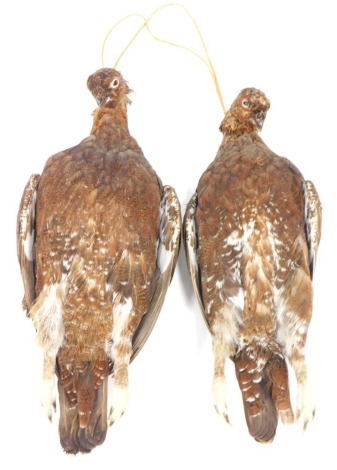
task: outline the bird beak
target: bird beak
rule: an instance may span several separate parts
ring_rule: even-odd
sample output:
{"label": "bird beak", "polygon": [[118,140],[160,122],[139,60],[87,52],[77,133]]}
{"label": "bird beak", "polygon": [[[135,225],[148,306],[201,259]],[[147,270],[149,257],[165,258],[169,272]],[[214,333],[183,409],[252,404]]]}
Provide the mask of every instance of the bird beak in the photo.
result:
{"label": "bird beak", "polygon": [[109,101],[109,97],[108,96],[106,97],[96,97],[96,102],[99,107],[104,107],[107,102]]}
{"label": "bird beak", "polygon": [[265,118],[266,117],[266,113],[259,113],[259,115],[255,117],[255,122],[258,129],[258,130],[262,130]]}

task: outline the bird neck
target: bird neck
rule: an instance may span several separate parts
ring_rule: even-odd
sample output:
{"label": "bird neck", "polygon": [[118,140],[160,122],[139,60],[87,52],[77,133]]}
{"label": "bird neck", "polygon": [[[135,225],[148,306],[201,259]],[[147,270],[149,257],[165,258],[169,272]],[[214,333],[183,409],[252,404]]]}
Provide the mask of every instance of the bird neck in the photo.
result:
{"label": "bird neck", "polygon": [[104,140],[108,144],[113,144],[115,140],[120,142],[121,138],[129,136],[126,106],[125,104],[121,104],[112,108],[107,107],[103,108],[97,108],[94,112],[94,118],[91,135],[95,135],[97,139]]}
{"label": "bird neck", "polygon": [[257,136],[256,128],[250,121],[246,120],[241,123],[229,110],[225,116],[225,117],[220,126],[220,130],[224,136],[224,141],[234,140],[244,134],[252,136],[253,135]]}

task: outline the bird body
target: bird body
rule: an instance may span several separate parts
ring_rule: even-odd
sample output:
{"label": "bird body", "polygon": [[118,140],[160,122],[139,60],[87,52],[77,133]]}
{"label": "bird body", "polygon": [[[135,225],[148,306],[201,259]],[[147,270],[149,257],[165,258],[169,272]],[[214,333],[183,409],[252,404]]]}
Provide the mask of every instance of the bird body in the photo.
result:
{"label": "bird body", "polygon": [[[173,273],[179,248],[180,226],[180,207],[173,188],[164,186],[144,156],[136,141],[129,135],[126,110],[129,88],[119,73],[112,69],[101,69],[88,78],[88,86],[98,103],[90,136],[74,147],[50,157],[41,176],[33,175],[24,192],[18,217],[18,250],[25,288],[24,304],[35,326],[39,343],[44,353],[42,404],[51,417],[54,398],[53,382],[57,372],[60,407],[60,434],[62,446],[68,453],[87,452],[104,441],[108,423],[112,424],[126,409],[128,397],[128,365],[144,344],[157,318]],[[113,390],[108,392],[108,375],[113,374]],[[107,412],[108,395],[111,395],[111,412]]]}
{"label": "bird body", "polygon": [[247,423],[250,433],[259,441],[271,441],[275,434],[278,416],[286,423],[293,422],[294,417],[290,401],[286,359],[294,368],[298,385],[297,415],[303,419],[304,426],[313,417],[314,409],[309,394],[308,376],[304,353],[305,342],[312,311],[312,272],[320,237],[321,209],[317,193],[312,183],[305,180],[297,168],[288,160],[277,155],[268,148],[257,133],[262,127],[269,103],[264,94],[257,89],[246,89],[241,92],[226,115],[221,126],[224,137],[216,157],[201,177],[196,191],[187,207],[184,223],[185,248],[193,285],[213,341],[214,367],[213,390],[214,403],[218,413],[228,420],[225,373],[225,363],[228,357],[233,359],[242,395]]}

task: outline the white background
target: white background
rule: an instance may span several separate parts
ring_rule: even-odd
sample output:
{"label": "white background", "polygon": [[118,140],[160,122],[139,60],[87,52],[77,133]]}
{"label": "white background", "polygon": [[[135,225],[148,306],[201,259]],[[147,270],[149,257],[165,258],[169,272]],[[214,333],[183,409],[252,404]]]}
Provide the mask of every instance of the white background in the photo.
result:
{"label": "white background", "polygon": [[[1,197],[2,227],[1,311],[0,468],[17,468],[19,464],[33,468],[91,469],[100,464],[113,468],[167,469],[208,468],[304,468],[310,464],[317,468],[336,468],[335,448],[336,436],[336,386],[335,355],[336,307],[334,300],[336,255],[334,250],[336,201],[335,190],[336,128],[336,27],[333,1],[227,1],[184,1],[199,24],[215,66],[225,102],[228,107],[242,88],[252,86],[263,89],[272,104],[261,135],[270,148],[293,161],[308,179],[313,180],[321,196],[324,214],[323,233],[316,272],[314,316],[309,333],[307,349],[317,407],[317,417],[304,436],[295,426],[285,427],[280,424],[273,445],[261,445],[251,439],[246,429],[239,392],[232,367],[228,370],[231,428],[222,422],[213,409],[210,390],[212,371],[211,341],[196,304],[187,275],[183,251],[163,309],[150,339],[130,369],[131,393],[130,404],[123,418],[109,430],[105,443],[88,455],[68,456],[62,452],[58,439],[57,424],[50,425],[40,406],[37,359],[33,326],[21,310],[22,287],[15,249],[15,226],[17,210],[23,189],[31,173],[42,171],[46,159],[52,154],[76,144],[90,132],[95,102],[86,87],[87,76],[101,67],[100,56],[102,41],[112,25],[126,14],[136,11],[148,16],[161,1],[19,1],[1,2],[0,12],[1,56],[1,160],[2,174]],[[218,128],[223,115],[211,78],[205,66],[191,54],[156,42],[143,33],[122,59],[118,67],[135,91],[129,111],[129,129],[164,182],[175,187],[184,210],[201,174],[214,157],[221,140]],[[166,9],[153,21],[152,28],[156,33],[203,52],[189,19],[178,9]],[[132,19],[113,32],[106,51],[105,66],[111,66],[140,24],[140,20]]]}

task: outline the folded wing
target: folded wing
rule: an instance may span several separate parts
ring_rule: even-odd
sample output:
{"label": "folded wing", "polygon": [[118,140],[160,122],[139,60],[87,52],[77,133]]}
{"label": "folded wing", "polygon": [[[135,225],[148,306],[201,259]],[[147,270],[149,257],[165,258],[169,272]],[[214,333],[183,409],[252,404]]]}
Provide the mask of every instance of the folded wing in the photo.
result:
{"label": "folded wing", "polygon": [[136,357],[148,338],[155,324],[162,306],[166,293],[174,272],[177,261],[180,246],[181,234],[181,220],[180,205],[176,194],[173,188],[169,186],[164,186],[160,210],[160,224],[158,237],[157,260],[157,266],[152,285],[152,296],[149,308],[147,312],[143,317],[141,322],[134,335],[133,340],[133,352],[131,361]]}
{"label": "folded wing", "polygon": [[311,181],[305,181],[303,186],[303,191],[305,202],[305,224],[306,234],[309,251],[310,274],[312,280],[315,266],[318,248],[321,236],[322,214],[322,209],[318,193],[314,185]]}
{"label": "folded wing", "polygon": [[31,306],[35,298],[35,262],[34,243],[36,234],[35,231],[35,216],[36,198],[40,177],[38,174],[33,174],[30,178],[24,190],[21,201],[17,218],[17,251],[24,287],[24,292],[23,307],[28,314]]}

